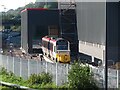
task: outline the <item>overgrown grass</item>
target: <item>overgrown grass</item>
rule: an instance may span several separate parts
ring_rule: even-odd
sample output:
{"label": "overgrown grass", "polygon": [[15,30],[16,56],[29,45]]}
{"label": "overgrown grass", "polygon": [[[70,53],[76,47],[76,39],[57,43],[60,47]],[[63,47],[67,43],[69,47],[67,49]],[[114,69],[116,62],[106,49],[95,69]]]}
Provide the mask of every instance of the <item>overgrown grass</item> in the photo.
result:
{"label": "overgrown grass", "polygon": [[27,81],[28,82],[28,86],[32,88],[37,88],[35,89],[44,88],[51,88],[49,87],[54,88],[56,88],[56,86],[52,81],[52,75],[48,74],[50,73],[44,73],[43,71],[43,73],[36,75],[38,74],[32,74]]}
{"label": "overgrown grass", "polygon": [[56,88],[56,86],[52,81],[52,75],[51,75],[48,73],[44,73],[44,72],[40,74],[36,75],[37,74],[32,74],[29,78],[28,80],[25,80],[21,77],[14,76],[16,75],[11,72],[6,72],[8,71],[4,68],[3,67],[0,71],[0,77],[2,77],[2,81],[11,83],[16,84],[23,86],[25,86],[36,89],[45,88]]}
{"label": "overgrown grass", "polygon": [[0,86],[0,90],[15,90],[15,89],[3,86]]}
{"label": "overgrown grass", "polygon": [[26,81],[22,79],[24,78],[15,76],[15,74],[11,72],[6,72],[8,71],[4,68],[3,67],[0,71],[0,77],[3,77],[1,79],[3,80],[1,81],[12,83],[26,86],[26,82],[28,81]]}

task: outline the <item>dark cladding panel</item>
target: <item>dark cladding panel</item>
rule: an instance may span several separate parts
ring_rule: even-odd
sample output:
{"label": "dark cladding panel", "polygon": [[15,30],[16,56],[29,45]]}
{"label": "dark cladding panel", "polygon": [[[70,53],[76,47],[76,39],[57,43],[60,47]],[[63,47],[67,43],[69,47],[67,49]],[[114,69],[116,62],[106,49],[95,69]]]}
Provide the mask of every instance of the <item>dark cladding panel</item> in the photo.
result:
{"label": "dark cladding panel", "polygon": [[119,29],[120,25],[119,20],[119,14],[120,12],[119,7],[120,7],[118,2],[107,2],[107,59],[110,60],[114,60],[115,61],[120,60],[119,49],[120,51],[119,47],[120,49],[119,42],[120,41],[119,38],[120,34]]}
{"label": "dark cladding panel", "polygon": [[[39,25],[40,22],[40,25],[47,25],[58,24],[59,22],[58,17],[59,15],[58,10],[28,10],[29,12],[29,16],[34,18],[29,19],[29,24],[38,25]],[[33,22],[34,22],[34,23],[33,24]]]}
{"label": "dark cladding panel", "polygon": [[28,19],[27,12],[28,11],[23,11],[25,12],[21,12],[21,18],[22,16],[21,21],[21,45],[23,49],[27,51],[28,39],[28,30],[27,32],[28,28],[28,21],[27,17]]}
{"label": "dark cladding panel", "polygon": [[[119,28],[118,29],[118,34],[119,32],[118,36],[120,39],[120,0],[119,2],[119,10],[118,14],[119,12],[118,17],[119,15],[118,20],[119,18],[118,24]],[[120,62],[120,40],[118,40],[118,59]]]}
{"label": "dark cladding panel", "polygon": [[118,45],[118,3],[116,2],[112,3],[114,2],[108,2],[107,5],[107,33],[108,39],[107,37],[108,41],[107,39],[108,45],[108,46],[113,47],[119,46]]}
{"label": "dark cladding panel", "polygon": [[104,2],[77,2],[77,21],[78,35],[78,39],[84,41],[95,43],[97,43],[105,45],[106,29],[106,10],[105,6],[106,7]]}
{"label": "dark cladding panel", "polygon": [[28,41],[28,43],[29,51],[27,52],[32,53],[33,51],[34,41],[37,40],[39,40],[41,42],[42,37],[48,35],[48,30],[51,25],[57,26],[59,29],[59,19],[58,21],[59,17],[58,17],[59,15],[58,10],[50,10],[40,9],[42,10],[38,9],[28,9],[28,38],[29,36]]}
{"label": "dark cladding panel", "polygon": [[[29,14],[29,28],[30,32],[29,35],[32,36],[30,35],[34,36],[31,38],[36,39],[36,38],[40,39],[44,36],[48,35],[48,30],[49,26],[54,25],[58,27],[59,27],[59,22],[58,17],[59,15],[58,10],[31,10],[27,11],[29,12],[28,16]],[[30,18],[31,17],[33,18]]]}

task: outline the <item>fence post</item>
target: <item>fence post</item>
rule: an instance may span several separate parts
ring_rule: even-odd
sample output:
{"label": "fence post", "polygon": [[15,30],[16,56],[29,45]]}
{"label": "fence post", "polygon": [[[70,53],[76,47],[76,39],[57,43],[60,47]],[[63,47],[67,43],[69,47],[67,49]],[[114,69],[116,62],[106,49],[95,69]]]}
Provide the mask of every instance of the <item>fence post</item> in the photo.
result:
{"label": "fence post", "polygon": [[14,72],[14,56],[13,58],[13,74]]}
{"label": "fence post", "polygon": [[8,55],[7,57],[7,71],[8,69]]}
{"label": "fence post", "polygon": [[38,59],[37,61],[37,75],[38,73]]}
{"label": "fence post", "polygon": [[0,64],[3,68],[3,61],[1,53],[0,56]]}
{"label": "fence post", "polygon": [[41,67],[39,69],[41,74],[42,71],[43,69],[43,62],[40,62],[39,66]]}
{"label": "fence post", "polygon": [[120,75],[120,71],[118,69],[117,71],[117,88],[119,88],[120,78],[119,73]]}
{"label": "fence post", "polygon": [[[3,58],[2,57],[4,56],[0,55],[1,59],[0,57],[1,65],[3,68]],[[7,67],[7,66],[6,65],[6,67]]]}
{"label": "fence post", "polygon": [[68,81],[68,63],[67,65],[67,83]]}
{"label": "fence post", "polygon": [[103,80],[102,85],[103,83],[103,88],[105,88],[105,68],[103,68]]}
{"label": "fence post", "polygon": [[28,58],[28,79],[30,75],[30,69],[29,62],[30,62]]}
{"label": "fence post", "polygon": [[57,71],[58,67],[57,66],[57,62],[56,64],[56,87],[58,85],[57,78]]}
{"label": "fence post", "polygon": [[46,74],[47,72],[47,60],[46,62]]}
{"label": "fence post", "polygon": [[22,77],[22,61],[20,57],[20,77]]}

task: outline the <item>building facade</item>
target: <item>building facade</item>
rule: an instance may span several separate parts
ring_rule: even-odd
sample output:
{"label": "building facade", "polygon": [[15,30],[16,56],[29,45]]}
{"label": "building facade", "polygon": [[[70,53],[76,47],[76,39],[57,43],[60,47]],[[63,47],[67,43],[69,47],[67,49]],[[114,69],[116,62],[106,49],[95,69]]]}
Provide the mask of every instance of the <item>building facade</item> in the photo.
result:
{"label": "building facade", "polygon": [[119,0],[118,0],[114,2],[109,1],[103,2],[77,2],[76,8],[77,10],[77,27],[78,35],[79,45],[79,49],[80,59],[83,60],[87,60],[87,62],[95,62],[97,65],[99,61],[103,63],[106,59],[109,61],[116,62],[120,60],[120,39],[119,41],[120,35],[119,37],[120,31],[119,32],[120,26],[120,4]]}
{"label": "building facade", "polygon": [[27,9],[21,12],[21,48],[27,53],[34,53],[34,49],[37,48],[37,49],[41,49],[40,45],[42,37],[43,37],[47,35],[48,35],[48,28],[51,26],[57,26],[59,30],[59,21],[58,19],[59,15],[58,10],[52,10],[37,8],[33,8],[31,9]]}
{"label": "building facade", "polygon": [[60,12],[63,12],[59,9],[52,9],[38,8],[34,8],[30,9],[31,8],[24,10],[21,13],[21,48],[27,53],[34,53],[35,48],[38,46],[38,49],[41,49],[41,47],[39,47],[41,43],[42,37],[43,37],[50,34],[49,29],[53,28],[51,29],[58,30],[55,32],[58,32],[58,37],[60,37],[64,38],[70,42],[70,45],[71,55],[77,55],[78,51],[78,43],[77,32],[76,17],[75,10],[70,9],[61,14]]}

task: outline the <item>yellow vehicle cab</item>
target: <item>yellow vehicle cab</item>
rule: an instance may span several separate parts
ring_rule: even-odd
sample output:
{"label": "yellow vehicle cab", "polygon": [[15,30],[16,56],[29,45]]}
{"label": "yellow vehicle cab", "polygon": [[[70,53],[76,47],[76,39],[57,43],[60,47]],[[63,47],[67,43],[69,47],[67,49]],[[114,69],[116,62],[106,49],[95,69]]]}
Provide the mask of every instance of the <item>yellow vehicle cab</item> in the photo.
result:
{"label": "yellow vehicle cab", "polygon": [[69,41],[66,40],[62,38],[53,38],[46,36],[42,38],[42,44],[43,54],[49,57],[53,60],[64,63],[70,63],[70,45]]}

